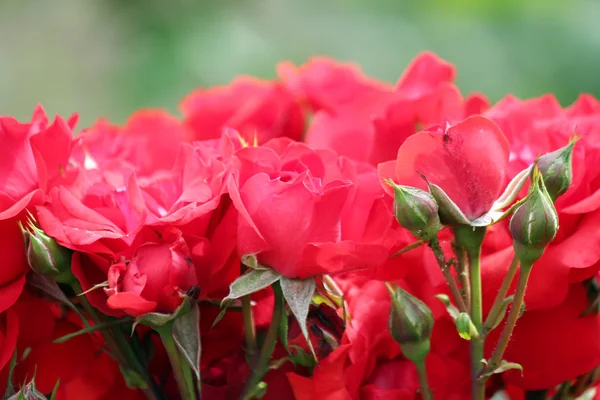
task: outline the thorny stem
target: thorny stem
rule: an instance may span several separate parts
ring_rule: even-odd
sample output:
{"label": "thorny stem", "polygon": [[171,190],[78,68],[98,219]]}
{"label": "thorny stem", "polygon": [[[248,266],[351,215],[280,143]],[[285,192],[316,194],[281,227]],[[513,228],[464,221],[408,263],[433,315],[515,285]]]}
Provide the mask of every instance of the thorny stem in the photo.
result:
{"label": "thorny stem", "polygon": [[429,246],[432,250],[435,256],[437,262],[441,270],[450,289],[452,295],[457,305],[458,309],[462,312],[467,312],[467,305],[466,305],[463,297],[446,260],[444,253],[440,246],[439,241],[436,237],[429,242]]}

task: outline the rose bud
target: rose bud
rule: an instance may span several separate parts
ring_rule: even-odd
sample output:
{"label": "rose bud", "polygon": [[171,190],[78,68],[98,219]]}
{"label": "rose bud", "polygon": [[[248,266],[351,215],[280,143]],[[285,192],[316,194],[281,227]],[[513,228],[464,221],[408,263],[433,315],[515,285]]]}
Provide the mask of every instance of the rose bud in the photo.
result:
{"label": "rose bud", "polygon": [[578,138],[574,138],[564,147],[555,151],[544,155],[538,159],[538,166],[543,177],[546,188],[552,200],[555,201],[558,197],[566,192],[570,186],[572,181],[572,155],[574,146]]}
{"label": "rose bud", "polygon": [[[30,381],[30,382],[22,387],[18,392],[7,398],[7,400],[47,400],[47,397],[38,390],[35,385],[34,381]],[[56,397],[54,392],[52,398]]]}
{"label": "rose bud", "polygon": [[389,330],[394,340],[399,343],[404,356],[412,362],[419,362],[425,359],[429,351],[430,345],[430,339],[432,332],[434,321],[431,311],[425,303],[398,287],[394,288],[388,284],[388,289],[391,296],[391,308],[388,322],[389,326]]}
{"label": "rose bud", "polygon": [[390,180],[388,183],[394,190],[394,213],[397,220],[401,226],[407,229],[420,240],[429,241],[435,237],[440,229],[440,219],[438,213],[438,205],[433,196],[426,191],[416,188],[407,186],[397,185]]}
{"label": "rose bud", "polygon": [[68,283],[72,281],[73,277],[71,270],[71,259],[72,251],[60,245],[52,238],[46,235],[44,231],[37,227],[33,221],[29,220],[26,227],[20,224],[25,244],[27,261],[32,270],[37,273],[51,277],[58,282],[63,283]]}
{"label": "rose bud", "polygon": [[546,247],[555,237],[558,229],[558,216],[553,203],[545,187],[540,171],[536,168],[533,173],[532,182],[528,199],[521,205],[518,208],[513,215],[510,222],[510,231],[512,236],[515,253],[523,265],[530,265],[541,257]]}

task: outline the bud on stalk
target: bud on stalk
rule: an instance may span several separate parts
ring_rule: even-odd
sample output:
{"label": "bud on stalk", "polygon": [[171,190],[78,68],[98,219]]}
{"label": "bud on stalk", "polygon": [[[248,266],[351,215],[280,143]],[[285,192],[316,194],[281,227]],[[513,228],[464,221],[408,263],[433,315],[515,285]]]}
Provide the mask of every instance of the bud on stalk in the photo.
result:
{"label": "bud on stalk", "polygon": [[538,166],[543,177],[544,183],[549,195],[554,202],[558,197],[566,192],[570,186],[572,181],[572,155],[574,146],[578,139],[577,137],[569,141],[565,147],[550,153],[544,155],[538,159]]}
{"label": "bud on stalk", "polygon": [[438,205],[433,196],[427,192],[417,188],[405,186],[397,185],[390,180],[388,183],[394,190],[394,213],[397,220],[401,226],[407,229],[420,240],[427,241],[435,238],[440,228],[440,219],[438,213]]}
{"label": "bud on stalk", "polygon": [[71,270],[71,259],[72,251],[59,245],[54,239],[45,234],[45,232],[36,226],[34,222],[30,219],[27,223],[26,227],[19,223],[21,228],[25,244],[27,261],[32,270],[40,274],[52,277],[56,281],[60,283],[68,283],[72,281],[73,277]]}
{"label": "bud on stalk", "polygon": [[394,288],[390,285],[387,285],[391,296],[391,306],[389,318],[389,330],[394,340],[399,343],[402,351],[406,358],[415,363],[425,360],[430,348],[430,339],[432,332],[434,322],[432,314],[429,308],[424,303],[401,288]]}
{"label": "bud on stalk", "polygon": [[530,265],[541,257],[546,247],[555,237],[558,229],[558,216],[552,200],[546,189],[542,176],[538,168],[535,168],[533,174],[529,197],[515,212],[512,217],[510,223],[510,231],[513,238],[513,244],[516,254],[522,265]]}

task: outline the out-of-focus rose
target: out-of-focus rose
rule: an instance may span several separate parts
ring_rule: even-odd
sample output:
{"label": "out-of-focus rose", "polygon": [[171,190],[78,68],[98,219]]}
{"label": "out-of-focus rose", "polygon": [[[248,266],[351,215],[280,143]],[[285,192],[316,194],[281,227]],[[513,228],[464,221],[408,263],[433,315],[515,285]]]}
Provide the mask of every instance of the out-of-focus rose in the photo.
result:
{"label": "out-of-focus rose", "polygon": [[280,63],[278,71],[284,82],[300,101],[307,102],[315,114],[307,133],[306,141],[312,148],[326,148],[359,161],[365,161],[375,164],[393,159],[397,149],[407,137],[418,131],[418,127],[442,122],[448,120],[458,120],[486,108],[487,101],[480,96],[475,96],[465,102],[452,82],[455,74],[454,67],[431,53],[421,53],[407,68],[395,87],[364,76],[359,67],[352,64],[341,64],[327,58],[315,58],[298,68],[289,63]]}
{"label": "out-of-focus rose", "polygon": [[192,133],[194,141],[219,138],[224,127],[237,130],[248,143],[252,143],[255,139],[261,144],[273,138],[284,136],[297,140],[301,140],[304,130],[304,117],[300,106],[289,91],[281,83],[265,81],[247,77],[241,77],[233,81],[230,85],[197,90],[188,95],[182,102],[180,107],[185,119],[185,123]]}
{"label": "out-of-focus rose", "polygon": [[182,294],[198,284],[195,267],[192,262],[189,249],[179,230],[171,228],[157,232],[157,241],[145,242],[136,248],[132,258],[118,263],[111,266],[108,272],[108,286],[105,290],[109,297],[107,303],[110,308],[122,310],[134,316],[138,316],[151,312],[172,313],[182,302]]}
{"label": "out-of-focus rose", "polygon": [[10,366],[10,362],[16,348],[18,332],[19,332],[19,323],[17,315],[14,310],[10,309],[0,314],[0,392],[4,393]]}

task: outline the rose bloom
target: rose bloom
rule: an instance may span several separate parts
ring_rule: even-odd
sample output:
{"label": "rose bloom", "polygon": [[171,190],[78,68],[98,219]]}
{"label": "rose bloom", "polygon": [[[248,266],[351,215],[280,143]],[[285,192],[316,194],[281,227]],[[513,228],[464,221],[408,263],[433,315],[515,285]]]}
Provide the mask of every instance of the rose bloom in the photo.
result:
{"label": "rose bloom", "polygon": [[39,105],[34,112],[31,123],[21,123],[10,117],[0,117],[0,250],[4,258],[3,265],[0,269],[0,312],[8,308],[16,301],[25,283],[24,274],[27,269],[21,234],[17,222],[25,218],[26,210],[35,212],[34,206],[41,204],[45,194],[62,174],[67,165],[72,145],[72,129],[78,117],[74,116],[67,122],[58,116],[51,125],[44,111]]}

